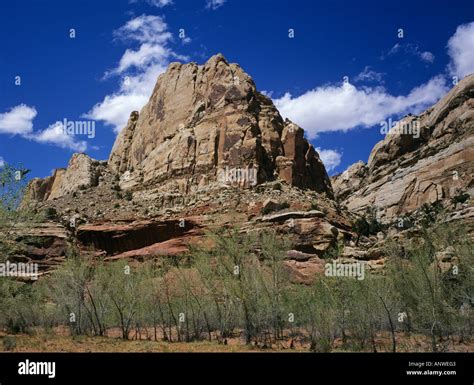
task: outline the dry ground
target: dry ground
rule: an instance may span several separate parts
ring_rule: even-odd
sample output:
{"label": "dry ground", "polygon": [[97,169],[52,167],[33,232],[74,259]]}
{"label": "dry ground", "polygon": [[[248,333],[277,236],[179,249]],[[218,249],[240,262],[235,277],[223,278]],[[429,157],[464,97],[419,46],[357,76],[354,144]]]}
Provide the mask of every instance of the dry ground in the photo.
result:
{"label": "dry ground", "polygon": [[[282,341],[268,348],[264,348],[245,344],[241,338],[228,339],[226,345],[215,341],[175,342],[155,341],[146,339],[138,340],[125,340],[115,337],[70,336],[62,330],[55,330],[47,333],[41,330],[26,334],[9,335],[0,331],[0,352],[10,350],[16,352],[309,352],[309,343],[295,343],[293,348],[290,348],[290,341]],[[429,339],[424,336],[399,333],[397,337],[397,352],[430,352]],[[456,341],[446,341],[446,351],[455,352],[474,352],[474,342],[466,343],[460,343]],[[387,352],[391,350],[391,340],[389,334],[377,337],[377,351]],[[357,347],[352,349],[350,345],[342,346],[342,341],[336,339],[334,352],[360,351]],[[372,348],[368,346],[362,351],[371,352]],[[112,331],[112,335],[117,334]]]}

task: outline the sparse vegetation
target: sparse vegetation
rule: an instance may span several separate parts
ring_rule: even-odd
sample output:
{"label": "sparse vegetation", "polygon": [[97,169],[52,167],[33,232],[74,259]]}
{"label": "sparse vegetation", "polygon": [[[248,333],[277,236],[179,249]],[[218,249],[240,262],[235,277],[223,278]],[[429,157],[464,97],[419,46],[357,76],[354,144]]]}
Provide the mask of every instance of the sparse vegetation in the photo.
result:
{"label": "sparse vegetation", "polygon": [[44,212],[44,216],[46,220],[52,220],[57,218],[58,214],[56,209],[52,207],[47,207]]}
{"label": "sparse vegetation", "polygon": [[464,203],[470,199],[470,195],[469,194],[465,192],[463,194],[462,192],[452,198],[451,201],[454,206],[459,203]]}
{"label": "sparse vegetation", "polygon": [[[472,299],[474,284],[472,245],[459,229],[447,225],[424,232],[422,243],[390,243],[388,249],[391,259],[385,275],[366,274],[365,280],[319,276],[312,285],[297,285],[290,282],[284,262],[284,251],[290,247],[289,240],[272,232],[243,234],[236,230],[223,229],[209,236],[215,246],[210,250],[202,248],[192,249],[187,259],[162,261],[159,265],[151,262],[131,265],[124,261],[106,263],[75,254],[49,276],[32,285],[0,278],[0,327],[10,333],[25,333],[42,326],[46,331],[61,325],[69,327],[71,334],[77,336],[107,336],[114,330],[119,330],[121,339],[146,339],[171,343],[205,341],[223,344],[240,336],[245,344],[263,349],[287,343],[316,352],[327,352],[335,350],[364,351],[399,351],[407,348],[399,339],[405,334],[426,336],[433,351],[445,351],[455,341],[469,342],[472,335]],[[437,253],[451,245],[456,259],[444,267]],[[381,335],[386,343],[380,343]]]}
{"label": "sparse vegetation", "polygon": [[435,223],[439,216],[439,215],[443,210],[443,206],[441,202],[440,201],[436,201],[431,204],[426,203],[421,206],[420,213],[421,217],[420,222],[422,226],[427,227],[428,227]]}
{"label": "sparse vegetation", "polygon": [[2,262],[10,255],[21,246],[17,245],[14,241],[15,236],[13,231],[18,224],[31,220],[34,215],[20,206],[26,185],[24,177],[27,171],[20,168],[16,168],[8,164],[3,164],[0,168],[0,262]]}
{"label": "sparse vegetation", "polygon": [[129,190],[127,191],[126,191],[124,195],[124,199],[128,201],[132,201],[133,197],[133,193]]}
{"label": "sparse vegetation", "polygon": [[3,338],[3,345],[4,351],[11,351],[15,350],[16,346],[16,342],[15,338],[10,336],[7,336]]}
{"label": "sparse vegetation", "polygon": [[384,226],[378,221],[374,215],[370,214],[369,215],[360,217],[352,224],[352,231],[357,234],[356,244],[357,246],[362,236],[367,237],[371,235],[375,235],[379,232],[384,230]]}

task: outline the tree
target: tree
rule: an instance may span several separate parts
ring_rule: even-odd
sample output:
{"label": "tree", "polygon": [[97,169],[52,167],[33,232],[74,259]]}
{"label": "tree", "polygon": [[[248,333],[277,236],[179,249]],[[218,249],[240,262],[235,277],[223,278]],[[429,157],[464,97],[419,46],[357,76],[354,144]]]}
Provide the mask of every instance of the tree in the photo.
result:
{"label": "tree", "polygon": [[31,213],[21,208],[20,205],[26,185],[25,175],[30,171],[20,168],[16,168],[8,164],[3,164],[0,168],[0,262],[4,261],[16,251],[20,246],[14,242],[14,230],[18,224],[24,222],[31,217]]}
{"label": "tree", "polygon": [[116,316],[116,322],[118,321],[122,331],[122,339],[129,339],[130,331],[137,314],[139,306],[139,286],[142,278],[141,269],[133,269],[128,265],[128,261],[124,261],[120,260],[109,264],[107,269],[105,269],[101,272],[103,275],[98,277],[104,284],[105,292],[110,300]]}

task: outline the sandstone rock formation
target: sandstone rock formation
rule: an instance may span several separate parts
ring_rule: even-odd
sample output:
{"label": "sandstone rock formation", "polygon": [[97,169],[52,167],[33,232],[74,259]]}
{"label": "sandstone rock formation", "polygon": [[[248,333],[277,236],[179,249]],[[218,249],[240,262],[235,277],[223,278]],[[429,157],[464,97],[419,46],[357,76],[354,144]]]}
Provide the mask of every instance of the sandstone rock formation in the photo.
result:
{"label": "sandstone rock formation", "polygon": [[[367,164],[358,162],[330,181],[317,153],[304,137],[304,130],[288,120],[283,120],[270,99],[258,92],[252,79],[236,64],[230,64],[219,54],[203,65],[173,63],[159,78],[149,102],[140,112],[132,112],[126,126],[118,136],[107,163],[96,161],[83,154],[75,154],[66,169],[59,169],[49,178],[31,180],[26,196],[37,212],[54,208],[58,217],[43,225],[57,235],[44,239],[41,246],[30,245],[26,254],[29,258],[59,261],[65,256],[66,240],[78,246],[84,254],[90,251],[109,260],[125,258],[140,260],[169,256],[178,257],[188,253],[190,245],[205,243],[205,231],[237,226],[244,233],[271,230],[288,237],[294,245],[287,251],[285,264],[294,282],[310,283],[316,274],[322,274],[326,258],[338,257],[341,261],[365,261],[370,269],[377,271],[382,268],[386,257],[383,251],[384,233],[372,235],[356,241],[351,227],[358,214],[363,214],[367,209],[374,210],[380,219],[389,222],[428,203],[449,199],[463,192],[472,195],[474,162],[474,75],[463,80],[435,106],[419,116],[407,116],[400,124],[419,128],[419,135],[392,133],[374,147]],[[467,202],[447,220],[474,219],[473,206]]]}
{"label": "sandstone rock formation", "polygon": [[[374,147],[369,157],[368,163],[358,162],[339,175],[331,179],[337,198],[352,211],[362,213],[369,209],[374,209],[378,217],[387,221],[420,208],[423,204],[450,199],[461,193],[473,195],[474,155],[474,74],[465,78],[434,106],[419,116],[409,116],[400,121],[398,130],[394,130]],[[415,133],[419,128],[419,136]]]}
{"label": "sandstone rock formation", "polygon": [[[139,259],[186,254],[190,244],[203,242],[205,229],[240,226],[243,231],[264,231],[268,226],[295,240],[295,247],[286,264],[294,277],[306,276],[294,268],[312,271],[315,263],[333,246],[349,227],[349,222],[336,212],[330,180],[317,153],[304,137],[304,130],[290,121],[282,118],[270,99],[258,92],[252,79],[236,64],[229,64],[222,55],[216,55],[203,65],[174,63],[159,77],[149,102],[140,112],[133,111],[126,126],[118,136],[107,163],[95,161],[83,154],[75,154],[66,169],[57,169],[54,175],[43,180],[35,179],[29,185],[27,198],[35,204],[36,211],[54,208],[70,239],[85,252],[92,250],[108,260],[124,258]],[[327,214],[311,209],[315,201]],[[293,257],[300,260],[293,265]]]}
{"label": "sandstone rock formation", "polygon": [[44,179],[36,178],[30,182],[26,193],[26,200],[43,201],[52,200],[74,192],[80,189],[95,186],[97,185],[99,176],[98,169],[99,162],[84,154],[74,154],[70,160],[67,169],[56,169],[53,175]]}
{"label": "sandstone rock formation", "polygon": [[59,223],[45,222],[43,223],[36,223],[34,227],[23,224],[17,225],[15,231],[15,239],[21,247],[17,252],[18,254],[10,257],[11,261],[37,263],[41,274],[52,267],[64,261],[69,248],[69,240],[70,236],[66,228]]}
{"label": "sandstone rock formation", "polygon": [[304,137],[304,130],[288,120],[284,121],[270,99],[258,92],[252,79],[236,64],[229,64],[222,55],[215,55],[205,65],[172,63],[164,74],[160,75],[150,100],[140,113],[133,111],[128,123],[116,140],[109,159],[109,167],[122,176],[121,187],[137,190],[148,189],[159,184],[161,191],[175,191],[181,193],[189,193],[216,183],[247,187],[279,178],[292,185],[332,194],[331,187],[324,167],[317,153]]}

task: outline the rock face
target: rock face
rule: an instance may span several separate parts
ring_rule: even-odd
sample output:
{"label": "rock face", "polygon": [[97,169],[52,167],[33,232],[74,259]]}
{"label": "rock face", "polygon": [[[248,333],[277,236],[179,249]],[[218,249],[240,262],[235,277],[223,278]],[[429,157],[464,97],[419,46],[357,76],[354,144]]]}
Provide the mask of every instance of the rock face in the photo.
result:
{"label": "rock face", "polygon": [[149,221],[136,221],[129,223],[110,223],[79,226],[76,235],[78,240],[85,245],[92,245],[95,249],[102,250],[109,254],[139,249],[166,241],[181,236],[195,227],[195,224],[191,220],[182,221],[182,227],[179,220],[158,222]]}
{"label": "rock face", "polygon": [[359,161],[343,173],[331,179],[336,197],[351,211],[362,212],[368,209],[375,209],[377,216],[383,220],[390,220],[396,217],[415,210],[426,203],[430,204],[436,201],[450,199],[462,193],[473,194],[474,152],[474,74],[465,78],[434,106],[419,116],[409,116],[400,121],[398,126],[373,148],[367,164]]}
{"label": "rock face", "polygon": [[22,262],[37,263],[41,272],[45,271],[64,261],[66,257],[69,248],[68,241],[70,235],[67,229],[59,223],[47,222],[42,223],[38,223],[33,227],[22,224],[16,226],[14,232],[16,241],[24,246],[17,251],[18,254],[10,257],[11,260]]}
{"label": "rock face", "polygon": [[109,159],[109,167],[121,175],[121,187],[125,189],[142,190],[158,185],[162,191],[174,191],[185,194],[216,184],[237,185],[241,187],[247,187],[279,178],[292,185],[332,194],[329,178],[317,153],[304,137],[304,131],[289,120],[284,121],[270,99],[258,92],[252,79],[236,64],[229,64],[222,55],[215,55],[205,65],[172,63],[164,74],[160,75],[150,100],[140,113],[133,111],[127,125],[118,136]]}
{"label": "rock face", "polygon": [[[258,92],[252,79],[236,64],[229,64],[222,55],[215,55],[205,65],[172,63],[164,74],[160,75],[150,100],[140,113],[133,111],[126,126],[117,137],[107,164],[110,171],[118,176],[120,188],[125,190],[166,193],[188,194],[228,186],[247,188],[269,181],[280,180],[290,185],[323,193],[332,198],[333,194],[330,181],[323,164],[314,148],[304,137],[304,130],[288,120],[284,121],[270,99]],[[99,163],[83,154],[73,154],[67,169],[58,169],[52,177],[31,180],[27,194],[28,199],[36,201],[45,201],[59,198],[79,189],[96,186],[100,171]]]}
{"label": "rock face", "polygon": [[[69,240],[85,252],[110,260],[128,258],[140,260],[168,256],[179,257],[189,252],[191,246],[206,243],[205,231],[226,228],[237,228],[244,233],[271,230],[292,240],[291,250],[286,250],[285,266],[294,282],[311,283],[316,274],[323,274],[326,260],[333,258],[343,261],[365,261],[370,269],[380,272],[386,258],[383,251],[384,234],[356,239],[351,227],[358,215],[370,209],[383,221],[393,222],[393,218],[415,210],[424,204],[473,193],[474,147],[474,75],[465,78],[442,100],[422,115],[405,117],[398,126],[406,131],[393,131],[374,147],[367,163],[358,162],[330,181],[317,153],[304,137],[304,129],[282,118],[270,99],[258,92],[252,79],[236,64],[230,64],[219,54],[203,65],[173,63],[159,78],[149,102],[140,112],[132,112],[126,126],[117,138],[107,163],[96,161],[83,154],[75,154],[66,169],[59,169],[49,178],[31,180],[26,195],[37,212],[54,213],[57,227],[52,223],[47,224],[47,237],[29,239],[21,257],[44,261],[44,269],[64,259]],[[449,220],[474,220],[474,209],[468,200],[458,211],[449,213]],[[26,236],[38,233],[24,230]]]}
{"label": "rock face", "polygon": [[30,182],[26,193],[26,200],[42,201],[46,201],[55,199],[76,191],[82,188],[89,188],[97,185],[99,176],[98,169],[98,162],[83,154],[74,154],[69,163],[67,169],[59,169],[55,170],[54,175],[44,179],[36,178]]}

